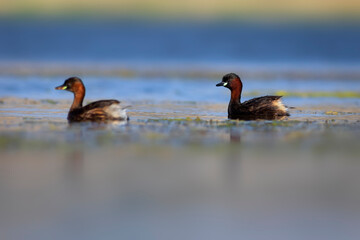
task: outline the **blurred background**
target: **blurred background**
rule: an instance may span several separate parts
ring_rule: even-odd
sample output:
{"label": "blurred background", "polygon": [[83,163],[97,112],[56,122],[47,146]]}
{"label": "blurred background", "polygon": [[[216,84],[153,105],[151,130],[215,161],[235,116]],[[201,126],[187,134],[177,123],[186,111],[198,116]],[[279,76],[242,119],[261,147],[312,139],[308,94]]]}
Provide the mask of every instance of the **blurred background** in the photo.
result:
{"label": "blurred background", "polygon": [[[311,1],[287,1],[277,0],[270,3],[266,1],[180,1],[103,1],[64,1],[19,0],[15,1],[1,1],[0,16],[0,71],[1,75],[35,77],[60,77],[59,81],[73,75],[87,78],[116,79],[112,84],[118,84],[120,79],[149,79],[160,84],[164,79],[181,82],[185,79],[196,80],[203,79],[217,81],[227,72],[235,72],[250,82],[245,85],[252,94],[271,94],[275,92],[263,91],[253,80],[272,80],[283,81],[266,86],[278,90],[289,91],[287,80],[310,80],[317,82],[311,87],[314,92],[337,90],[333,88],[327,89],[327,84],[318,84],[317,80],[335,80],[348,81],[345,85],[353,87],[345,88],[340,84],[334,87],[342,91],[360,90],[352,81],[359,79],[360,49],[357,45],[360,40],[359,18],[360,2],[351,0]],[[38,84],[34,83],[25,92],[13,85],[2,89],[4,96],[11,94],[36,98],[44,93],[54,95],[52,89],[32,88]],[[182,95],[171,89],[168,100],[186,100],[195,101],[209,99],[209,95],[193,94]],[[127,91],[118,88],[119,92],[111,93],[109,88],[104,88],[96,93],[101,97],[118,95],[128,100]],[[221,94],[212,87],[205,91],[214,97],[215,102],[219,103],[228,100],[225,91]],[[184,83],[177,91],[191,92]],[[145,87],[155,92],[160,89],[154,85]],[[146,83],[133,81],[140,89]],[[161,94],[151,95],[151,100],[156,100]],[[150,93],[142,90],[143,95]],[[4,84],[9,83],[6,78]]]}
{"label": "blurred background", "polygon": [[[360,133],[360,1],[350,0],[287,1],[203,0],[164,1],[156,0],[89,0],[85,1],[51,0],[0,0],[0,239],[238,239],[360,239],[359,141]],[[262,95],[274,94],[283,95],[283,101],[290,109],[291,117],[282,121],[227,121],[228,90],[214,86],[228,72],[239,73],[244,83],[243,100]],[[70,93],[53,90],[67,78],[74,75],[82,78],[87,89],[85,103],[94,100],[116,98],[129,105],[130,122],[113,124],[90,124],[68,125],[66,116],[73,97]]]}
{"label": "blurred background", "polygon": [[[318,68],[313,72],[328,71],[335,73],[345,67],[348,76],[357,71],[360,58],[360,49],[356,46],[360,39],[359,20],[360,2],[351,0],[307,1],[290,1],[276,0],[271,2],[265,1],[216,1],[158,1],[154,0],[122,1],[69,1],[18,0],[14,1],[1,1],[0,13],[1,17],[0,28],[2,35],[0,42],[0,59],[4,73],[16,71],[3,64],[8,62],[37,63],[48,64],[46,71],[42,65],[32,70],[36,73],[56,73],[54,66],[48,63],[67,64],[66,68],[70,71],[71,67],[84,63],[93,62],[110,75],[143,71],[154,74],[167,73],[171,70],[185,70],[182,74],[189,74],[189,68],[194,67],[193,72],[206,77],[215,76],[219,77],[225,71],[240,69],[245,75],[257,72],[269,73],[275,65],[278,72],[300,69],[306,72],[313,68]],[[80,69],[85,73],[89,71],[94,76],[94,68]],[[64,73],[62,68],[57,73]]]}

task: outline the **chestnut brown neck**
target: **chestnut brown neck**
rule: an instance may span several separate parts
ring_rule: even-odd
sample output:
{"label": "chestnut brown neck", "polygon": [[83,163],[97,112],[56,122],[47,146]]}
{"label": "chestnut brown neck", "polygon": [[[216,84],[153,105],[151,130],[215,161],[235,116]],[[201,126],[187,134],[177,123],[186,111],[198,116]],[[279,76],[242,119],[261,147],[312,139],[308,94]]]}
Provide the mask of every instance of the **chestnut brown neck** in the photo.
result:
{"label": "chestnut brown neck", "polygon": [[74,99],[72,104],[70,108],[70,111],[75,109],[80,108],[82,107],[83,101],[85,94],[85,88],[83,84],[81,83],[75,83],[72,88],[72,92],[74,93]]}
{"label": "chestnut brown neck", "polygon": [[231,94],[230,102],[233,103],[239,103],[240,105],[241,97],[242,87],[242,83],[240,79],[237,79],[232,81],[230,86]]}

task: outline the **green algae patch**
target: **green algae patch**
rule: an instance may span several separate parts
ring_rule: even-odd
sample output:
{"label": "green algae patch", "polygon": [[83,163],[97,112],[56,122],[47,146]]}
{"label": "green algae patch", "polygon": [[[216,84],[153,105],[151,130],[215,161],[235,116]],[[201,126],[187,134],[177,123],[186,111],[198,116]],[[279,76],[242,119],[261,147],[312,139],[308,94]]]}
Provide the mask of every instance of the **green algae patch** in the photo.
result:
{"label": "green algae patch", "polygon": [[347,91],[327,92],[291,92],[280,90],[281,91],[277,91],[273,94],[288,97],[296,97],[307,98],[326,97],[345,98],[360,98],[360,92],[352,91]]}
{"label": "green algae patch", "polygon": [[268,123],[272,126],[287,127],[293,126],[296,123],[298,123],[298,121],[291,121],[293,122],[287,121],[273,121],[270,123]]}
{"label": "green algae patch", "polygon": [[245,121],[239,120],[227,120],[223,121],[211,119],[207,120],[202,119],[199,117],[193,118],[187,117],[185,118],[168,118],[152,119],[148,119],[147,122],[149,123],[153,122],[160,123],[174,123],[185,124],[190,123],[201,124],[205,126],[225,127],[227,127],[236,126]]}
{"label": "green algae patch", "polygon": [[147,122],[181,122],[190,122],[203,123],[207,123],[211,121],[209,120],[203,120],[199,117],[194,118],[188,117],[184,118],[168,118],[152,119],[148,119]]}
{"label": "green algae patch", "polygon": [[43,102],[41,103],[46,103],[55,105],[55,104],[59,103],[57,101],[50,99],[45,99],[41,101]]}
{"label": "green algae patch", "polygon": [[172,118],[152,119],[148,119],[145,123],[155,123],[166,124],[175,123],[179,125],[187,125],[200,126],[205,127],[211,129],[223,129],[238,128],[259,129],[266,127],[279,128],[285,127],[286,128],[290,128],[303,123],[303,122],[295,120],[290,121],[272,120],[255,120],[251,121],[239,120],[215,120],[213,119],[205,120],[198,117],[194,118],[187,117],[185,118]]}
{"label": "green algae patch", "polygon": [[339,113],[335,111],[328,111],[324,113],[327,115],[338,115]]}

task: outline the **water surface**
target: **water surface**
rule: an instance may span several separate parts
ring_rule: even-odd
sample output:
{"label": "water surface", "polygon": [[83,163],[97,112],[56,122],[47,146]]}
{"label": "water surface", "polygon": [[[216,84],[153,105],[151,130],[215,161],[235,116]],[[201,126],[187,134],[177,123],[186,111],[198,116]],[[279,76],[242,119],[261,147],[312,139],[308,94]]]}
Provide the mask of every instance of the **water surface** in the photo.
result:
{"label": "water surface", "polygon": [[[284,25],[237,23],[175,23],[100,21],[28,21],[0,20],[0,32],[4,33],[0,42],[0,239],[238,239],[358,239],[360,222],[359,155],[360,117],[359,47],[360,33],[356,24]],[[291,116],[281,121],[227,121],[228,89],[214,87],[226,72],[238,72],[244,81],[243,100],[262,95],[284,93],[283,101],[290,109]],[[116,98],[131,106],[128,110],[130,121],[107,124],[68,124],[66,118],[73,97],[70,92],[53,90],[71,75],[81,76],[87,89],[85,102],[102,99]]]}

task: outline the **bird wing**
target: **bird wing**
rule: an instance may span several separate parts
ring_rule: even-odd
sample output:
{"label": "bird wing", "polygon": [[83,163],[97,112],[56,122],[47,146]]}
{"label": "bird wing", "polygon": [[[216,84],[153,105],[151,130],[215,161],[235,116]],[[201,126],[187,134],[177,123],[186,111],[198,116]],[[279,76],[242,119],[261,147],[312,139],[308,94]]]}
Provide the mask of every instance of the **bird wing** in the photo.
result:
{"label": "bird wing", "polygon": [[275,110],[277,109],[277,105],[273,103],[277,103],[280,99],[283,96],[262,96],[264,97],[259,97],[251,99],[240,104],[250,111],[254,113],[260,114],[264,112],[268,112],[271,109]]}
{"label": "bird wing", "polygon": [[85,120],[98,121],[104,121],[109,119],[109,117],[107,113],[104,109],[105,108],[93,108],[86,111],[85,111],[81,114],[81,118]]}
{"label": "bird wing", "polygon": [[109,114],[108,108],[109,109],[113,104],[117,104],[121,103],[117,100],[100,100],[91,103],[81,108],[77,109],[75,109],[69,113],[68,118],[71,121],[105,121],[114,118],[112,114]]}
{"label": "bird wing", "polygon": [[113,99],[109,99],[111,100],[101,100],[93,102],[83,107],[84,112],[85,111],[89,111],[93,109],[100,108],[108,107],[109,106],[113,104],[120,104],[120,101]]}

